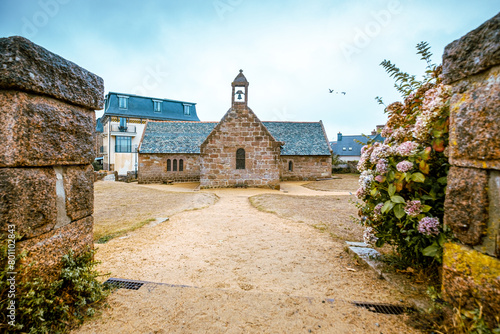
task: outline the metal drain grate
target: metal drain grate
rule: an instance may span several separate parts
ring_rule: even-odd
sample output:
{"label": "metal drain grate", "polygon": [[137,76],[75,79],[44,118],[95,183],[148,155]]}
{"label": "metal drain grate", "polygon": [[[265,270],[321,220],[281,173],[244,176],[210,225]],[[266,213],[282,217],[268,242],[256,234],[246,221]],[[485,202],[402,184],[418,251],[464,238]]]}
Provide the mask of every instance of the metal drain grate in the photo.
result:
{"label": "metal drain grate", "polygon": [[[322,303],[326,303],[333,304],[338,302],[355,305],[353,306],[364,308],[371,312],[383,314],[398,315],[414,310],[413,308],[405,306],[380,303],[375,303],[355,301],[348,301],[332,298],[322,299]],[[110,278],[103,284],[108,284],[117,288],[121,288],[133,290],[137,290],[143,286],[147,286],[149,291],[152,292],[156,287],[161,285],[165,286],[181,288],[192,288],[199,289],[196,286],[180,285],[134,280],[115,278]],[[295,296],[295,298],[306,298],[311,304],[316,301],[316,298],[310,297],[301,297]]]}
{"label": "metal drain grate", "polygon": [[354,305],[358,307],[362,307],[365,308],[371,312],[377,313],[398,315],[405,313],[411,310],[413,310],[412,309],[408,307],[395,305],[375,303],[359,302],[350,302]]}
{"label": "metal drain grate", "polygon": [[133,290],[137,290],[145,284],[145,282],[130,280],[124,279],[110,278],[103,284],[107,284],[113,286],[117,288],[121,288]]}

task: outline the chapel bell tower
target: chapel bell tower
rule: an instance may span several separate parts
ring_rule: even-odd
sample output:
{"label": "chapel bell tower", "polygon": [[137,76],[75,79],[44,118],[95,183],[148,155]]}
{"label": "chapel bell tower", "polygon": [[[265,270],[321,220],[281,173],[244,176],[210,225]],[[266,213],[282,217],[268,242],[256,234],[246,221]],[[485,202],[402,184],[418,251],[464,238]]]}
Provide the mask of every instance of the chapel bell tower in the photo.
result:
{"label": "chapel bell tower", "polygon": [[240,70],[239,73],[232,83],[232,107],[241,106],[247,106],[248,96],[248,87],[249,83],[243,74],[243,70]]}

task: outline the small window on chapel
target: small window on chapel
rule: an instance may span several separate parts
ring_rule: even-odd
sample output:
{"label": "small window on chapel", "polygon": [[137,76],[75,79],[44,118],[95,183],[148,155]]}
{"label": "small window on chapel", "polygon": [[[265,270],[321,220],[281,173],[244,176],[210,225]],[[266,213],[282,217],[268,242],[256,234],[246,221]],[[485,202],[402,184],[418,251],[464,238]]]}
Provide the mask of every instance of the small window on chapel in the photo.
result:
{"label": "small window on chapel", "polygon": [[289,171],[293,171],[293,162],[291,161],[289,161],[288,165],[288,169]]}
{"label": "small window on chapel", "polygon": [[180,159],[179,162],[179,171],[182,172],[184,168],[184,166],[183,159]]}
{"label": "small window on chapel", "polygon": [[173,161],[173,171],[177,171],[177,161],[175,158]]}
{"label": "small window on chapel", "polygon": [[245,169],[245,150],[241,148],[239,148],[236,152],[236,169]]}
{"label": "small window on chapel", "polygon": [[169,158],[167,161],[167,171],[171,171],[171,161]]}

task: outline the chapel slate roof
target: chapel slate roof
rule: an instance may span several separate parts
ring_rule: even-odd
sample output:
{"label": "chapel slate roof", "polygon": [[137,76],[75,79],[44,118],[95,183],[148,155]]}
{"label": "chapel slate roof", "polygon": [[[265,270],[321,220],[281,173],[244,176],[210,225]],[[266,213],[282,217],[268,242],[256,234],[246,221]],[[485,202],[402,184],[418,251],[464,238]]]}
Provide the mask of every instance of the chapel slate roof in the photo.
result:
{"label": "chapel slate roof", "polygon": [[[217,124],[217,122],[152,122],[147,123],[139,153],[191,153],[200,154],[200,146]],[[321,123],[297,122],[262,122],[277,141],[281,141],[285,143],[281,151],[281,155],[330,155],[330,148]]]}
{"label": "chapel slate roof", "polygon": [[262,122],[266,127],[274,138],[278,141],[284,142],[285,144],[282,148],[281,155],[285,156],[296,155],[330,155],[331,153],[328,141],[325,135],[322,124],[319,122]]}
{"label": "chapel slate roof", "polygon": [[[114,92],[110,92],[106,95],[104,116],[111,116],[137,118],[145,119],[160,120],[191,121],[199,121],[196,111],[196,103],[166,99],[148,97],[129,94],[123,94]],[[119,108],[118,99],[119,96],[124,96],[128,97],[128,105],[127,109],[123,109]],[[154,112],[154,101],[162,101],[161,108],[161,112]],[[190,115],[184,115],[184,105],[190,105]]]}
{"label": "chapel slate roof", "polygon": [[218,122],[148,122],[144,134],[140,148],[138,153],[191,153],[200,154],[200,146],[216,125]]}

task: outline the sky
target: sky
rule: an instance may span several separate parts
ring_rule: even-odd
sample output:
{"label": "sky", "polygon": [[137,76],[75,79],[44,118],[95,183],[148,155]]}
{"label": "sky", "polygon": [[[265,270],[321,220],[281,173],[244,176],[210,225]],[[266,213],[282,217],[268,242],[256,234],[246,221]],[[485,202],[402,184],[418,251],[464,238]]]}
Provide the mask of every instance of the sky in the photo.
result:
{"label": "sky", "polygon": [[404,71],[421,77],[426,65],[416,53],[416,44],[425,40],[431,45],[434,62],[440,64],[445,46],[481,25],[500,11],[500,0],[375,0],[369,1],[339,0],[168,0],[162,1],[94,0],[0,0],[0,37],[22,36],[102,77],[106,91],[194,102],[201,121],[219,121],[231,105],[231,83],[242,68],[249,83],[248,105],[262,121],[323,121],[329,140],[335,140],[339,131],[345,135],[368,134],[378,125],[386,123],[384,107],[376,102],[375,97],[381,96],[386,104],[401,100],[393,81],[379,64],[386,58]]}

